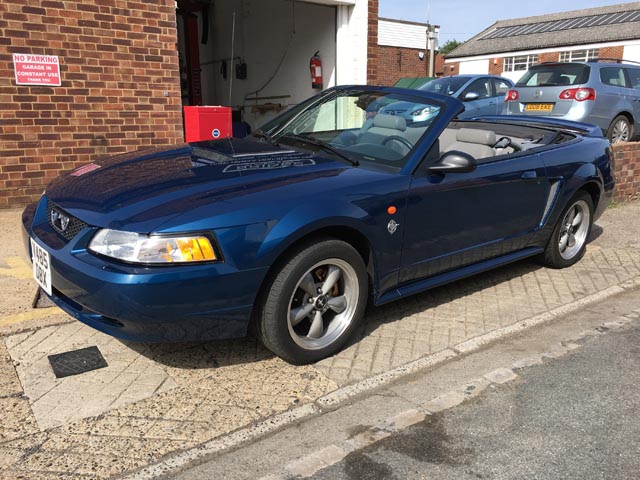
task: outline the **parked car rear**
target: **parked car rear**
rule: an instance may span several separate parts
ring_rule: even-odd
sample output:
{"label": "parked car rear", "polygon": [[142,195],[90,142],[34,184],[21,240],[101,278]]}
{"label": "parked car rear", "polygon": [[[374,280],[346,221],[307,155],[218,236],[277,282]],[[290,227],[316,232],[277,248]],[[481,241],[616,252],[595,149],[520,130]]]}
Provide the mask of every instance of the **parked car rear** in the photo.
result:
{"label": "parked car rear", "polygon": [[636,126],[640,118],[640,64],[606,62],[601,59],[587,62],[559,63],[545,63],[532,66],[506,95],[503,114],[546,116],[594,124],[600,127],[612,143],[629,141],[633,138]]}

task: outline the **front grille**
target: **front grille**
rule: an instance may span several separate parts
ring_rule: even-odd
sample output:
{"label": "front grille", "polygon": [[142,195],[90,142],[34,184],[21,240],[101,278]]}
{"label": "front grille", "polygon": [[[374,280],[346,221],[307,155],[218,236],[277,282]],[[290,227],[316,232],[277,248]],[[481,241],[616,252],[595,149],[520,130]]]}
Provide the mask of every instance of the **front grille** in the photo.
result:
{"label": "front grille", "polygon": [[[68,241],[72,240],[80,231],[89,225],[66,212],[49,199],[47,206],[47,220],[49,225],[60,235]],[[68,218],[68,223],[66,224],[66,228],[62,228],[63,226],[62,222],[58,221],[54,221],[54,215],[51,214],[57,212]]]}

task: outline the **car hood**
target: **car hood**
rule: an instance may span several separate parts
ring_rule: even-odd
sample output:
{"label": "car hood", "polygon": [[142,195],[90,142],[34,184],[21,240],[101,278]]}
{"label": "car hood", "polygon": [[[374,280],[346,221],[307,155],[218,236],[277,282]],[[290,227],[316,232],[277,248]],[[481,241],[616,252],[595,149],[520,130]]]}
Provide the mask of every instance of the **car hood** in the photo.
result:
{"label": "car hood", "polygon": [[326,180],[337,177],[349,170],[357,170],[350,166],[323,156],[272,145],[251,139],[228,139],[219,141],[201,142],[135,152],[96,161],[60,176],[47,187],[46,194],[49,200],[91,225],[145,232],[153,231],[177,215],[214,204],[217,216],[242,208],[251,200],[257,206],[263,201],[280,198],[285,206],[317,188],[325,180],[324,190],[329,187]]}

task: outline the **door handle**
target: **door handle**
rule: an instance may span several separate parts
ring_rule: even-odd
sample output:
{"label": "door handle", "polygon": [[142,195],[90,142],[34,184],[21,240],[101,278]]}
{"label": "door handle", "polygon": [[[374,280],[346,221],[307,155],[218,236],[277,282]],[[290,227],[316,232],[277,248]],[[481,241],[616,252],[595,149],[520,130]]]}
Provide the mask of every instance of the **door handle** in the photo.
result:
{"label": "door handle", "polygon": [[537,174],[536,171],[526,171],[522,173],[521,178],[524,179],[533,179],[537,178]]}

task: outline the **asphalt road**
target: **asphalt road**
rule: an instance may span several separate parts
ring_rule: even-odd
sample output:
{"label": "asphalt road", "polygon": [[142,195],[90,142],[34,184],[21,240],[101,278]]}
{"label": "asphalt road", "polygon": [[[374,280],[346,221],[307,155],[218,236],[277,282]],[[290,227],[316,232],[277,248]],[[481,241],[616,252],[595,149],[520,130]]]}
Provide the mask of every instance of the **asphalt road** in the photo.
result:
{"label": "asphalt road", "polygon": [[367,448],[350,454],[340,462],[315,474],[313,480],[364,479],[519,479],[608,479],[640,479],[640,395],[637,390],[640,379],[640,328],[634,327],[590,339],[581,349],[554,361],[519,371],[520,380],[487,390],[473,401],[431,417]]}

